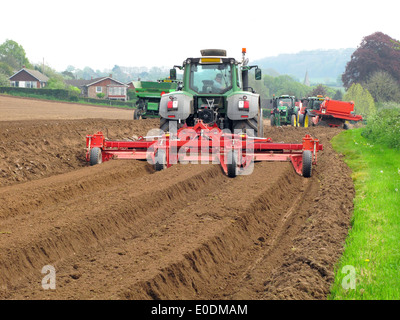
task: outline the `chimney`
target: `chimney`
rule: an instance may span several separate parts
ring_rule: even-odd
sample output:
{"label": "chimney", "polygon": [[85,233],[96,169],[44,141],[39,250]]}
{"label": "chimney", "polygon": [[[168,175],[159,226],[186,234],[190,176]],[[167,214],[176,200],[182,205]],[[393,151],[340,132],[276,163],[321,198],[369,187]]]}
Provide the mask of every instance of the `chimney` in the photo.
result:
{"label": "chimney", "polygon": [[24,65],[21,67],[24,69],[27,67]]}
{"label": "chimney", "polygon": [[112,74],[109,74],[109,77],[112,78]]}

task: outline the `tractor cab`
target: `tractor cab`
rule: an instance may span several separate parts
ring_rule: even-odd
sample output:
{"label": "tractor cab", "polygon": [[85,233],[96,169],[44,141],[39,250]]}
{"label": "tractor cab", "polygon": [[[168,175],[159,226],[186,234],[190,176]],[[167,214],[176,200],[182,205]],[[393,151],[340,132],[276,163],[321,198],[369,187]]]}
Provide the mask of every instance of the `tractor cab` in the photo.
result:
{"label": "tractor cab", "polygon": [[201,50],[201,56],[186,58],[181,66],[175,65],[170,74],[171,79],[176,78],[176,69],[183,71],[182,86],[175,92],[162,95],[159,112],[160,118],[160,129],[171,132],[171,128],[180,128],[184,126],[194,127],[199,120],[210,126],[215,126],[221,129],[228,129],[232,132],[236,130],[262,136],[263,129],[261,108],[259,95],[248,85],[248,72],[255,67],[255,80],[261,80],[261,70],[256,65],[252,66],[247,65],[249,60],[245,58],[246,49],[242,48],[242,61],[227,56],[226,50],[218,49],[209,49]]}
{"label": "tractor cab", "polygon": [[325,100],[325,99],[322,95],[318,95],[315,97],[308,97],[307,99],[303,99],[302,101],[304,106],[305,105],[309,110],[319,110],[321,105]]}
{"label": "tractor cab", "polygon": [[273,108],[271,111],[271,116],[270,118],[271,122],[271,126],[277,126],[290,124],[296,127],[296,123],[298,107],[296,105],[296,98],[293,96],[286,95],[282,95],[278,97],[273,96],[270,102],[272,103]]}
{"label": "tractor cab", "polygon": [[289,108],[293,108],[295,103],[295,99],[293,96],[285,95],[280,95],[282,96],[273,99],[273,107],[276,108],[281,111],[285,111]]}

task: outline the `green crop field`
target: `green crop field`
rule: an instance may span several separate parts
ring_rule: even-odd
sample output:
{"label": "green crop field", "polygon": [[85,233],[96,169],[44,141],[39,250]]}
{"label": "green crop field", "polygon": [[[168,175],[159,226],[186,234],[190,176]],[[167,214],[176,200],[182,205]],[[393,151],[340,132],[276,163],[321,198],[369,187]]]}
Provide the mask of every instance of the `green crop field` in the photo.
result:
{"label": "green crop field", "polygon": [[[333,147],[345,156],[344,160],[353,171],[352,176],[355,185],[356,195],[354,202],[354,213],[352,219],[352,227],[346,242],[344,253],[335,271],[335,279],[329,299],[400,299],[400,279],[399,275],[400,265],[400,150],[386,147],[384,143],[376,143],[362,136],[363,129],[356,129],[342,132],[332,140]],[[368,125],[364,132],[368,133]]]}

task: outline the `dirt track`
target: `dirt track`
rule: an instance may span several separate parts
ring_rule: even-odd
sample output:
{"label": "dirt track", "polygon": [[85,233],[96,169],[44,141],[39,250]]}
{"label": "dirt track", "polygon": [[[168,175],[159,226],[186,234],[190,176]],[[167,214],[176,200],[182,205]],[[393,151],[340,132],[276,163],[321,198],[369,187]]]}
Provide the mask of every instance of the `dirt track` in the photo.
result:
{"label": "dirt track", "polygon": [[[91,168],[85,164],[85,135],[108,127],[108,137],[120,138],[146,134],[147,130],[157,127],[158,120],[114,120],[124,116],[115,110],[110,119],[70,120],[0,121],[0,275],[0,298],[9,299],[325,299],[333,278],[333,268],[341,254],[349,226],[354,191],[348,168],[333,151],[328,141],[341,130],[325,128],[265,128],[265,135],[273,138],[274,142],[300,142],[306,132],[318,137],[325,146],[312,178],[305,179],[297,175],[289,163],[256,163],[254,174],[230,179],[223,175],[218,165],[178,165],[157,173],[146,161],[112,161]],[[43,290],[41,269],[47,264],[56,268],[56,290]],[[78,117],[71,109],[71,119]],[[87,118],[94,116],[89,109]],[[0,119],[2,113],[0,96]]]}

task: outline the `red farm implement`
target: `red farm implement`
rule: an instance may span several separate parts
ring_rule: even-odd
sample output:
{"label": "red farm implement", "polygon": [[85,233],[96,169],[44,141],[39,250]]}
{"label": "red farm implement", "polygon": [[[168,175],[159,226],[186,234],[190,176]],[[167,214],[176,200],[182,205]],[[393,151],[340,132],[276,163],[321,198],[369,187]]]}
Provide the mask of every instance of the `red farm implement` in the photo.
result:
{"label": "red farm implement", "polygon": [[220,164],[225,174],[231,177],[248,174],[252,172],[254,162],[261,161],[291,161],[296,172],[305,177],[311,177],[312,165],[316,164],[318,151],[323,150],[323,146],[317,140],[306,134],[301,144],[273,143],[270,138],[251,137],[245,134],[234,134],[223,131],[215,125],[210,127],[200,121],[193,127],[182,127],[175,134],[162,132],[159,136],[141,137],[134,141],[109,141],[102,132],[87,136],[86,141],[87,152],[86,159],[92,165],[113,159],[137,159],[146,160],[155,166],[155,170],[159,171],[178,163],[207,163]]}
{"label": "red farm implement", "polygon": [[354,102],[348,102],[333,100],[326,98],[324,102],[321,105],[319,110],[314,110],[316,124],[320,121],[326,121],[329,126],[337,127],[341,124],[346,121],[360,121],[363,119],[361,115],[354,115]]}
{"label": "red farm implement", "polygon": [[363,119],[361,115],[356,115],[354,112],[354,102],[348,102],[335,100],[331,100],[329,97],[323,98],[321,96],[317,96],[302,100],[308,102],[308,104],[299,109],[299,125],[303,127],[307,127],[310,125],[319,125],[323,124],[332,127],[340,127],[347,128],[347,123],[351,121],[357,122]]}

